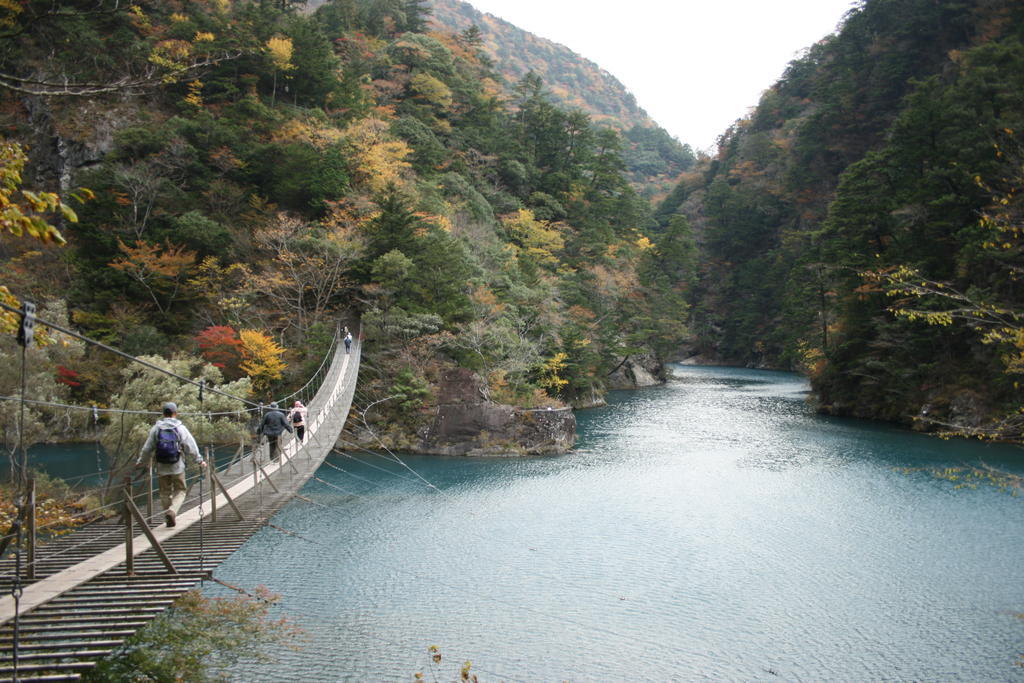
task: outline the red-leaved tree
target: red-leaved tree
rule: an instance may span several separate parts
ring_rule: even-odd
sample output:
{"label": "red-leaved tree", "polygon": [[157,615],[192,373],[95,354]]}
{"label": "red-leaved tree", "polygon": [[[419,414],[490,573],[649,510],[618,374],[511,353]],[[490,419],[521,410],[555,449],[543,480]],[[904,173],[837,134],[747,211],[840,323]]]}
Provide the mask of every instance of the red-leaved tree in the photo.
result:
{"label": "red-leaved tree", "polygon": [[229,326],[214,325],[206,328],[196,336],[195,340],[202,355],[207,361],[224,372],[225,378],[231,380],[239,378],[242,374],[239,368],[242,358],[242,342],[236,330]]}

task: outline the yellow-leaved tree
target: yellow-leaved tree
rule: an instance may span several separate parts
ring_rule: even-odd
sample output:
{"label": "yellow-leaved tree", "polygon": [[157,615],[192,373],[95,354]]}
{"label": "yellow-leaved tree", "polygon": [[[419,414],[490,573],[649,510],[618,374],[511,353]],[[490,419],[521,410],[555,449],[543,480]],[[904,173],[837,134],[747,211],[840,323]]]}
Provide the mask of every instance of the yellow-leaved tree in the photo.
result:
{"label": "yellow-leaved tree", "polygon": [[280,380],[287,365],[282,358],[286,350],[267,335],[257,330],[244,329],[239,332],[243,360],[239,367],[251,380],[255,393],[266,393],[274,381]]}
{"label": "yellow-leaved tree", "polygon": [[453,100],[452,90],[443,82],[431,75],[424,73],[418,73],[410,79],[410,88],[419,97],[423,99],[441,111],[445,111],[451,107]]}
{"label": "yellow-leaved tree", "polygon": [[514,213],[502,217],[501,221],[510,238],[517,247],[520,255],[524,254],[539,265],[546,266],[557,266],[559,262],[558,255],[564,248],[564,239],[559,229],[559,225],[538,221],[532,211],[528,209],[521,209]]}
{"label": "yellow-leaved tree", "polygon": [[554,356],[543,362],[540,369],[540,377],[537,383],[552,396],[557,395],[560,390],[568,384],[568,380],[563,378],[560,374],[566,367],[568,358],[568,354],[564,352],[557,352]]}
{"label": "yellow-leaved tree", "polygon": [[354,160],[354,179],[359,183],[365,185],[371,193],[381,193],[390,185],[401,185],[411,166],[405,159],[411,154],[412,150],[405,142],[394,139],[390,133],[390,126],[388,122],[375,118],[365,118],[352,123],[345,131],[345,137]]}
{"label": "yellow-leaved tree", "polygon": [[[47,243],[54,242],[62,245],[66,242],[57,228],[48,221],[47,214],[58,214],[70,222],[77,222],[77,214],[61,200],[58,194],[51,192],[35,192],[22,188],[22,174],[27,158],[23,148],[17,143],[0,139],[0,228],[16,236],[28,235]],[[82,187],[73,197],[81,201],[94,195]]]}
{"label": "yellow-leaved tree", "polygon": [[276,36],[270,38],[265,45],[266,50],[274,70],[273,86],[272,91],[272,105],[276,100],[276,90],[278,73],[286,73],[296,68],[291,62],[293,54],[293,44],[291,39],[286,37]]}
{"label": "yellow-leaved tree", "polygon": [[[28,236],[46,243],[64,244],[65,240],[56,226],[51,223],[51,216],[59,216],[73,224],[79,220],[72,208],[62,201],[58,194],[51,192],[33,192],[22,187],[22,173],[28,157],[20,144],[0,138],[0,234],[5,232],[16,237]],[[20,315],[6,311],[0,311],[0,332],[11,333],[20,325]],[[12,307],[19,307],[21,304],[5,285],[0,284],[0,301]],[[94,198],[93,193],[86,188],[80,188],[70,196],[81,202]],[[41,327],[36,327],[36,340],[43,341],[45,334]]]}

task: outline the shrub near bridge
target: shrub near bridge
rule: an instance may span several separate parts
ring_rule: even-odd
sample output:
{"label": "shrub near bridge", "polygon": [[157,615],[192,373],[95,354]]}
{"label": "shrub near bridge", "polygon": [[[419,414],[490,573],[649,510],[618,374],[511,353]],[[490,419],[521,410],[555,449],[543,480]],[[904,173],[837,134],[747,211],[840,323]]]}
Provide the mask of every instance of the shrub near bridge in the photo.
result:
{"label": "shrub near bridge", "polygon": [[259,587],[254,595],[241,595],[230,598],[212,598],[203,596],[198,590],[189,591],[178,598],[173,607],[131,637],[118,649],[85,674],[83,680],[97,683],[163,681],[189,681],[193,683],[224,680],[223,669],[242,659],[273,660],[266,652],[267,646],[280,645],[297,649],[302,631],[285,618],[273,619],[269,613],[278,597]]}
{"label": "shrub near bridge", "polygon": [[[91,518],[86,513],[99,507],[98,498],[74,491],[63,481],[39,472],[34,472],[29,475],[35,479],[36,487],[36,524],[41,540],[65,534]],[[8,533],[18,516],[18,509],[15,502],[17,497],[21,492],[9,481],[4,481],[0,486],[0,532]]]}

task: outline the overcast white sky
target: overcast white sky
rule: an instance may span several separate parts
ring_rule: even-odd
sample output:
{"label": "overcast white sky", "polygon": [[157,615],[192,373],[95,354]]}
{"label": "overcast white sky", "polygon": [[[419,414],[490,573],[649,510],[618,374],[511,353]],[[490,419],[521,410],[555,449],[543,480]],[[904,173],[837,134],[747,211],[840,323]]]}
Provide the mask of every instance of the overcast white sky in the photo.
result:
{"label": "overcast white sky", "polygon": [[834,31],[845,13],[856,3],[851,0],[599,0],[467,0],[479,10],[494,15],[542,37],[564,45],[591,60],[620,80],[652,118],[679,140],[703,151],[712,149],[718,136],[756,104],[762,91],[774,83],[798,53]]}

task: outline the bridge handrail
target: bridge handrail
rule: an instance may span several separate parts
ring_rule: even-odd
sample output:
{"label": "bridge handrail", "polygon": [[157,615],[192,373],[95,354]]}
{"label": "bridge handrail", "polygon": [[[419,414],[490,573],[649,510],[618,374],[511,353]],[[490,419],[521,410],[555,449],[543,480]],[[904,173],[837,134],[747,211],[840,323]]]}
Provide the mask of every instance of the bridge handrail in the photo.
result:
{"label": "bridge handrail", "polygon": [[[125,558],[126,544],[122,543],[91,558],[25,587],[18,602],[17,613],[24,613],[41,605],[123,562]],[[351,353],[344,351],[340,344],[336,346],[333,360],[319,391],[310,402],[310,415],[306,429],[311,441],[326,419],[330,408],[343,399],[350,402],[355,389],[355,382],[345,380],[356,375],[348,373],[351,365],[357,373],[359,364],[360,346],[355,344]],[[239,497],[289,464],[304,446],[293,440],[284,445],[280,459],[263,467],[256,476],[245,476],[231,484],[225,484],[232,499]],[[160,526],[150,530],[160,543],[188,529],[206,514],[206,500],[197,505],[180,513],[175,527]],[[2,596],[0,600],[0,626],[15,618],[16,602],[12,596]],[[133,539],[133,557],[149,550],[148,540],[144,534]],[[220,492],[214,502],[219,509],[228,504],[227,496]]]}

